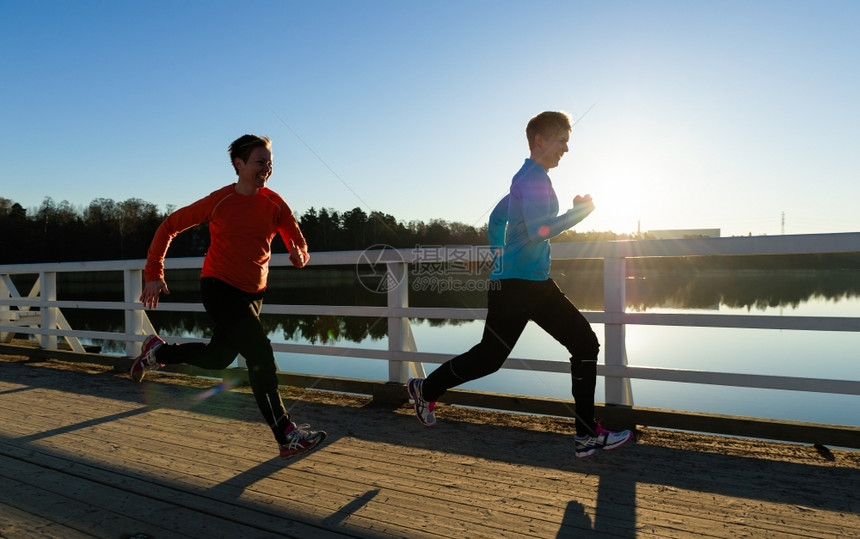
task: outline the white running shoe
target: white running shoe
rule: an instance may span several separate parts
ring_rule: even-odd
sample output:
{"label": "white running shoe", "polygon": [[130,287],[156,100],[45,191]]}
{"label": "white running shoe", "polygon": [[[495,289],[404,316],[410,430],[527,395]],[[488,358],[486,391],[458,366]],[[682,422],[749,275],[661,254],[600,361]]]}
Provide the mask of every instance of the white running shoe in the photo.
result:
{"label": "white running shoe", "polygon": [[414,403],[414,411],[417,418],[424,426],[431,426],[435,424],[436,420],[435,416],[433,412],[436,406],[436,401],[430,402],[423,399],[422,392],[424,379],[417,378],[415,379],[409,379],[407,383],[407,390]]}

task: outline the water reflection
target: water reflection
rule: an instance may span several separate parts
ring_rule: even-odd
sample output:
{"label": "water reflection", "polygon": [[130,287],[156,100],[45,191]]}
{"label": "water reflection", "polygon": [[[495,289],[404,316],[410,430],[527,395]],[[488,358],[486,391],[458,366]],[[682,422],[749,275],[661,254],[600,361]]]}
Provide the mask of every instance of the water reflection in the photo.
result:
{"label": "water reflection", "polygon": [[639,311],[660,307],[680,309],[702,309],[715,308],[721,305],[735,309],[744,308],[749,311],[779,308],[796,308],[801,304],[815,298],[836,301],[860,296],[860,272],[831,270],[742,271],[712,270],[688,274],[666,275],[643,275],[640,279],[628,280],[627,293],[628,309]]}
{"label": "water reflection", "polygon": [[[749,311],[779,308],[796,308],[801,304],[814,298],[835,301],[860,297],[860,269],[801,269],[789,267],[782,269],[711,269],[698,267],[674,268],[668,263],[663,267],[653,268],[638,266],[630,261],[626,286],[626,305],[628,310],[642,312],[658,308],[685,310],[716,309],[721,305],[735,309],[745,308]],[[584,310],[603,310],[603,278],[602,267],[595,268],[590,264],[577,263],[561,264],[553,263],[553,277],[577,306]]]}

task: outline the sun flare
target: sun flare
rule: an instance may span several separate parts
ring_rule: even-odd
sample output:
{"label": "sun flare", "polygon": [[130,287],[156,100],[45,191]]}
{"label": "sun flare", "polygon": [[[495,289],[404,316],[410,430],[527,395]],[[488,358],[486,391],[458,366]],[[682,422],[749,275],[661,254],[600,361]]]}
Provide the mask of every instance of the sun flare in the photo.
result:
{"label": "sun flare", "polygon": [[561,206],[572,204],[572,200],[575,195],[591,194],[596,209],[578,228],[579,230],[610,231],[617,233],[636,233],[640,227],[640,220],[643,230],[646,225],[644,221],[653,209],[652,191],[641,173],[630,169],[624,170],[615,168],[594,176],[587,183],[564,190],[559,196]]}

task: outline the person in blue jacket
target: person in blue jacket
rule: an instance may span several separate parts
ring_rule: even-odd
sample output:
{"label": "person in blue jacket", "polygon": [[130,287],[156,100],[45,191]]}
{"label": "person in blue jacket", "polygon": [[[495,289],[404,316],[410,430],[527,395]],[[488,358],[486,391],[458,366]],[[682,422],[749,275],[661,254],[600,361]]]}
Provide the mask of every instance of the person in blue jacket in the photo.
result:
{"label": "person in blue jacket", "polygon": [[425,379],[415,378],[408,381],[407,390],[413,401],[416,416],[423,425],[432,426],[436,421],[434,411],[436,400],[450,388],[488,375],[501,368],[530,319],[568,349],[570,355],[572,390],[576,414],[574,444],[576,457],[589,457],[598,449],[616,449],[632,439],[631,431],[611,432],[594,419],[594,398],[599,341],[585,318],[550,277],[550,239],[580,222],[595,209],[590,195],[576,196],[570,209],[559,214],[559,202],[547,172],[556,166],[567,151],[572,128],[569,116],[565,112],[547,111],[533,117],[525,129],[531,155],[512,179],[509,193],[499,202],[491,213],[488,226],[489,242],[495,253],[495,266],[489,287],[486,323],[481,341],[468,351],[442,364]]}

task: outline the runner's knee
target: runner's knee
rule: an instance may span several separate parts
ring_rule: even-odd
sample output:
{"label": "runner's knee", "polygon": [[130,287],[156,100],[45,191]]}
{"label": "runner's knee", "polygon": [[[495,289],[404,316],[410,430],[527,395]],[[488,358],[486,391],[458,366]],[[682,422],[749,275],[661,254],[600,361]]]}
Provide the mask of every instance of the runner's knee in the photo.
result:
{"label": "runner's knee", "polygon": [[596,378],[596,369],[597,363],[596,359],[590,360],[578,360],[571,357],[571,374],[574,379],[579,380],[588,380]]}

